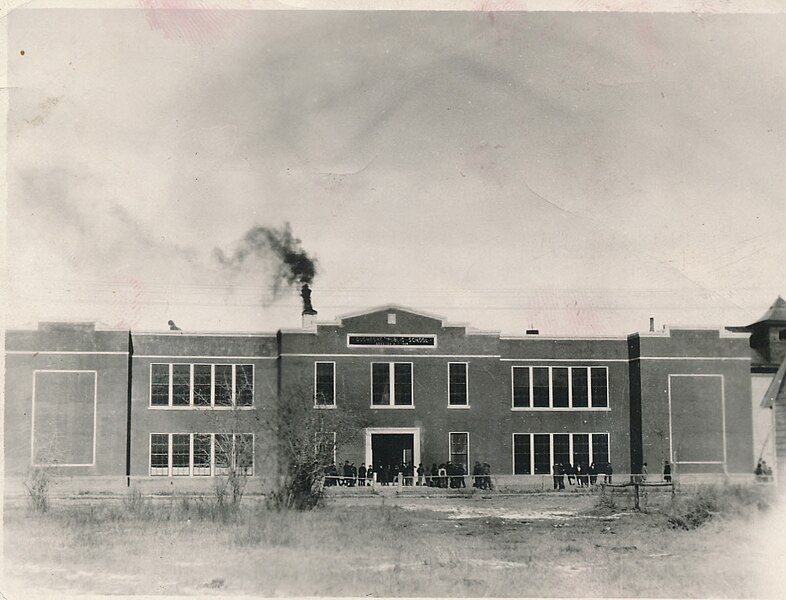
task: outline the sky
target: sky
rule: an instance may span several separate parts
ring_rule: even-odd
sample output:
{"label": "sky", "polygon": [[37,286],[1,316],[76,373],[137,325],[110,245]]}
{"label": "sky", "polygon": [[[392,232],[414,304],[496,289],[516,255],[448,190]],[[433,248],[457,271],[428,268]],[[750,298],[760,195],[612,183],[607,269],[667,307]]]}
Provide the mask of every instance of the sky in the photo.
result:
{"label": "sky", "polygon": [[311,299],[322,320],[386,304],[403,305],[483,329],[518,335],[531,326],[554,335],[622,335],[647,328],[650,315],[662,325],[718,327],[751,323],[786,289],[786,136],[786,15],[607,14],[601,13],[267,12],[19,9],[8,16],[8,76],[7,325],[28,328],[46,320],[95,320],[100,327],[164,330],[170,318],[186,331],[267,331],[300,326],[300,297],[293,287],[273,293],[271,260],[249,260],[242,269],[227,270],[215,258],[216,247],[230,255],[249,228],[290,226],[318,266]]}

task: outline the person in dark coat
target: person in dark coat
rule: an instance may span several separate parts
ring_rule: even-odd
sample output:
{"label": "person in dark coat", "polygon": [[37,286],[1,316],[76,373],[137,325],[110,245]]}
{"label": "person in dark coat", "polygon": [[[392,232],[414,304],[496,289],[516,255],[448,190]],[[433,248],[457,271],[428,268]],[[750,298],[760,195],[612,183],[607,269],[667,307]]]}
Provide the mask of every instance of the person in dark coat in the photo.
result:
{"label": "person in dark coat", "polygon": [[571,463],[567,463],[564,467],[564,471],[567,478],[567,483],[574,486],[574,468]]}
{"label": "person in dark coat", "polygon": [[419,464],[417,468],[417,486],[421,486],[425,485],[425,468],[424,468],[422,463],[419,463]]}
{"label": "person in dark coat", "polygon": [[350,486],[350,481],[352,478],[352,468],[349,461],[345,461],[342,471],[343,478],[342,485],[346,486]]}
{"label": "person in dark coat", "polygon": [[596,485],[598,471],[595,462],[591,463],[588,471],[589,477],[589,485]]}
{"label": "person in dark coat", "polygon": [[610,484],[612,484],[613,468],[611,463],[607,462],[605,465],[604,474],[605,472],[604,479],[605,483]]}
{"label": "person in dark coat", "polygon": [[484,489],[492,490],[494,489],[491,476],[491,468],[489,463],[483,463],[482,468],[483,479],[484,485]]}
{"label": "person in dark coat", "polygon": [[430,471],[430,477],[428,481],[430,486],[434,487],[438,487],[439,480],[438,479],[438,468],[436,463],[432,463]]}
{"label": "person in dark coat", "polygon": [[663,474],[663,478],[665,482],[670,483],[672,480],[672,471],[670,462],[668,460],[664,460]]}
{"label": "person in dark coat", "polygon": [[365,463],[361,463],[361,465],[358,470],[358,486],[365,486],[366,484],[367,469],[366,468]]}

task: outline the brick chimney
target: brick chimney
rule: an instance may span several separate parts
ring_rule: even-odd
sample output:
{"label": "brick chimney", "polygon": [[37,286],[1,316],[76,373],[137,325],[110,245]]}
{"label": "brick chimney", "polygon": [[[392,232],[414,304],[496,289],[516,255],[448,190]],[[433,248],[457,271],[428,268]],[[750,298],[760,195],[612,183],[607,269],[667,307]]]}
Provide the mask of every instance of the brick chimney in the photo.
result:
{"label": "brick chimney", "polygon": [[311,329],[315,328],[317,312],[313,307],[311,301],[311,291],[307,283],[304,283],[301,289],[301,296],[303,300],[302,321],[302,325],[303,329]]}

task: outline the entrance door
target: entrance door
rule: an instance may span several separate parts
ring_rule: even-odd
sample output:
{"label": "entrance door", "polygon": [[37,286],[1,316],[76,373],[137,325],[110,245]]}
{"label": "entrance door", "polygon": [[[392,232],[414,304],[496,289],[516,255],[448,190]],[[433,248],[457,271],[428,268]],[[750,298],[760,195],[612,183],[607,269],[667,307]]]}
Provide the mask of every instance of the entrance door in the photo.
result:
{"label": "entrance door", "polygon": [[384,465],[397,467],[413,460],[414,440],[414,434],[371,434],[372,457],[373,465],[377,467]]}
{"label": "entrance door", "polygon": [[420,428],[415,428],[398,427],[394,428],[366,428],[365,433],[365,464],[377,467],[381,464],[394,465],[412,463],[416,469],[420,461]]}

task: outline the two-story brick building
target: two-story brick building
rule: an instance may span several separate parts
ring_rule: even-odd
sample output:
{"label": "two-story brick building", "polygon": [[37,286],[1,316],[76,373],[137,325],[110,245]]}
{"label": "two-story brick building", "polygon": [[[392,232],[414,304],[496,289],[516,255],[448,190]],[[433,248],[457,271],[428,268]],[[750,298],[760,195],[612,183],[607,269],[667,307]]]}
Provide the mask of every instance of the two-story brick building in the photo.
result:
{"label": "two-story brick building", "polygon": [[91,324],[42,323],[36,331],[8,331],[6,341],[5,455],[7,476],[20,476],[33,464],[55,464],[60,471],[71,475],[172,482],[204,480],[226,468],[232,449],[248,448],[243,465],[262,480],[276,469],[276,432],[258,425],[269,421],[283,403],[307,396],[315,411],[344,411],[357,416],[360,426],[335,432],[337,459],[370,464],[385,462],[442,463],[449,460],[470,468],[475,461],[488,462],[496,475],[523,476],[550,474],[554,464],[612,464],[616,473],[638,472],[645,461],[656,471],[664,459],[674,462],[678,473],[750,473],[753,465],[749,334],[715,329],[675,329],[604,338],[550,337],[532,332],[519,337],[481,331],[403,307],[387,306],[342,317],[334,322],[312,322],[313,315],[304,315],[304,328],[259,334],[99,331]]}

